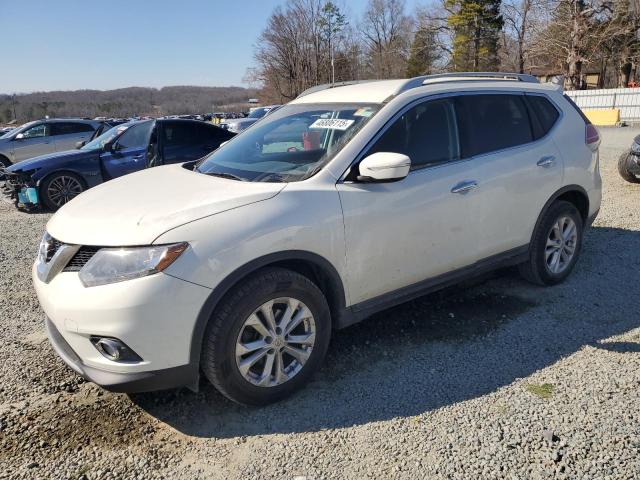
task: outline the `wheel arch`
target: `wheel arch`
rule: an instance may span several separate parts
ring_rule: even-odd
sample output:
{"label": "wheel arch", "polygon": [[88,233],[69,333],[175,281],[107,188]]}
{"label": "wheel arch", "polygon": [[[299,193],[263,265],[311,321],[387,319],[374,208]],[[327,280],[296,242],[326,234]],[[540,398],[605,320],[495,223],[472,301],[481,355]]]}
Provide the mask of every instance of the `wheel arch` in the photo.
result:
{"label": "wheel arch", "polygon": [[[65,169],[61,169],[59,170],[54,170],[46,173],[39,178],[34,178],[37,187],[38,197],[41,200],[44,196],[43,187],[47,181],[49,179],[55,175],[60,174],[70,174],[78,177],[83,186],[85,191],[89,188],[86,178],[80,173],[73,170]],[[43,204],[45,207],[47,206]]]}
{"label": "wheel arch", "polygon": [[5,155],[4,154],[0,154],[0,166],[3,166],[7,167],[12,165],[12,163],[10,159]]}
{"label": "wheel arch", "polygon": [[308,251],[294,250],[278,252],[266,255],[253,260],[235,270],[215,287],[200,310],[192,336],[190,348],[190,363],[199,365],[204,333],[208,322],[218,305],[232,288],[249,276],[262,269],[269,267],[276,267],[287,268],[307,277],[319,287],[327,299],[330,308],[333,328],[338,328],[342,325],[349,323],[348,318],[351,312],[346,306],[346,301],[344,285],[338,272],[331,262],[319,255]]}
{"label": "wheel arch", "polygon": [[540,212],[532,233],[531,240],[533,242],[533,237],[542,219],[552,204],[559,200],[564,200],[573,204],[579,212],[586,229],[589,212],[589,198],[586,190],[582,187],[578,185],[568,185],[556,191],[547,201]]}

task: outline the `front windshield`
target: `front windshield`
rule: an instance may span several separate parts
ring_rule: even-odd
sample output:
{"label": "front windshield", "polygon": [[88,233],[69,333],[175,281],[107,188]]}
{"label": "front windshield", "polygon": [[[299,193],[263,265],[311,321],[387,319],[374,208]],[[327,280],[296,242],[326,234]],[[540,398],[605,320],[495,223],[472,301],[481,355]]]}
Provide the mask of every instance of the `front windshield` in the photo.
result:
{"label": "front windshield", "polygon": [[379,109],[381,105],[369,104],[291,104],[283,107],[259,122],[205,158],[197,167],[198,172],[249,181],[280,182],[290,182],[302,180],[312,175],[337,154],[340,150],[366,123]]}
{"label": "front windshield", "polygon": [[117,126],[113,127],[94,139],[83,146],[80,150],[89,150],[102,149],[107,143],[111,142],[123,132],[133,124],[122,124]]}

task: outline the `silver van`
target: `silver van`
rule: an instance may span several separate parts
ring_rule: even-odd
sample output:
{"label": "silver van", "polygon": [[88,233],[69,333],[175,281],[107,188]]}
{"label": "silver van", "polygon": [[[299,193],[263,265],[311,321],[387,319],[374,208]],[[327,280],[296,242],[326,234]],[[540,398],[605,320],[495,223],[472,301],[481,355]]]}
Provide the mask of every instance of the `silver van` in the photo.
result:
{"label": "silver van", "polygon": [[59,151],[73,150],[77,142],[89,140],[101,122],[91,120],[69,119],[47,119],[30,122],[0,137],[0,165],[8,166],[29,158]]}

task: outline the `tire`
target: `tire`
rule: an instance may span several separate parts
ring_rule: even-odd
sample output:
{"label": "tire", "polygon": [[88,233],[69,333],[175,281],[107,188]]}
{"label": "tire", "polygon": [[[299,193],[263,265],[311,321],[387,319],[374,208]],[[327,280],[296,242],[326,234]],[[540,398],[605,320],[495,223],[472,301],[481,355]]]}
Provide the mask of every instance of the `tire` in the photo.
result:
{"label": "tire", "polygon": [[[0,155],[0,170],[6,167],[8,167],[12,165],[11,161],[6,157],[2,155]],[[1,170],[0,173],[0,181],[4,181],[5,177]]]}
{"label": "tire", "polygon": [[[73,198],[81,193],[86,189],[85,184],[79,175],[69,172],[57,172],[46,178],[42,183],[39,190],[39,195],[42,203],[48,210],[55,211],[61,207]],[[69,195],[54,196],[54,188],[59,187],[68,186]]]}
{"label": "tire", "polygon": [[[581,215],[572,203],[565,201],[556,201],[550,206],[541,219],[534,233],[530,247],[529,260],[519,266],[520,273],[524,278],[532,283],[545,286],[558,284],[567,278],[577,262],[581,250],[583,235],[583,221]],[[565,229],[563,237],[570,233],[571,221],[575,229],[575,238],[569,241],[556,239],[558,230],[553,231],[561,219],[569,219],[561,222]],[[568,258],[567,252],[573,250],[572,255]],[[558,263],[553,263],[556,258]]]}
{"label": "tire", "polygon": [[[235,402],[248,405],[264,405],[281,400],[302,387],[321,366],[329,344],[331,333],[331,319],[328,304],[323,294],[315,284],[305,276],[283,268],[266,268],[257,272],[233,288],[224,298],[211,317],[205,332],[201,362],[201,369],[209,381],[224,395]],[[292,311],[303,319],[288,336],[281,330],[270,329],[264,311],[273,311],[276,323],[284,318],[284,299],[291,298]],[[306,357],[303,364],[288,353],[293,343],[286,343],[285,339],[301,339],[309,332],[315,332],[313,346],[299,346]],[[243,373],[239,364],[249,365],[252,355],[265,354]],[[263,348],[238,356],[249,345],[266,344]],[[279,365],[284,365],[289,377],[285,380],[286,376],[276,377]],[[277,298],[272,308],[264,305]],[[301,314],[306,311],[310,312],[311,318]],[[277,325],[284,328],[286,322]]]}
{"label": "tire", "polygon": [[640,183],[640,178],[631,173],[630,165],[632,161],[632,154],[629,152],[625,152],[619,157],[618,164],[618,170],[621,177],[628,182],[633,183]]}

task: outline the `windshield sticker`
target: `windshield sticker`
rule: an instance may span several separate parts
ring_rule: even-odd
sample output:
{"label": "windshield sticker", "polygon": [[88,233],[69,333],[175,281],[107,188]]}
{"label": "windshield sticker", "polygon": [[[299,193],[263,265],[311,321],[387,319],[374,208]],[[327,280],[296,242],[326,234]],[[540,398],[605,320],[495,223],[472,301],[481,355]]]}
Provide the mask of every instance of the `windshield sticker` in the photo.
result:
{"label": "windshield sticker", "polygon": [[373,109],[366,107],[364,108],[360,108],[353,113],[353,116],[370,117],[373,113]]}
{"label": "windshield sticker", "polygon": [[347,130],[356,120],[341,119],[319,119],[309,126],[310,129],[324,129]]}

